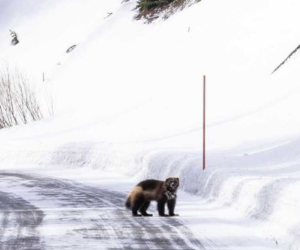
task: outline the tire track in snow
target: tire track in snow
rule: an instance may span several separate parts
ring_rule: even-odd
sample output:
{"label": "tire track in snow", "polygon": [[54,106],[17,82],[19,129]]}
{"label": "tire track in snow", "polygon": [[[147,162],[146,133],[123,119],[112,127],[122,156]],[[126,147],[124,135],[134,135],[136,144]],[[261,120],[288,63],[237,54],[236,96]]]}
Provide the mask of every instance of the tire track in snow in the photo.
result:
{"label": "tire track in snow", "polygon": [[21,198],[4,192],[0,192],[0,211],[2,219],[1,221],[0,240],[0,250],[17,250],[21,249],[32,250],[40,250],[44,249],[40,236],[38,229],[42,222],[44,216],[43,212],[25,200]]}
{"label": "tire track in snow", "polygon": [[[45,243],[45,249],[68,249],[72,250],[81,249],[150,249],[205,249],[200,241],[194,237],[191,233],[178,218],[144,217],[138,218],[132,217],[130,211],[125,210],[124,203],[126,196],[122,193],[95,188],[68,181],[39,176],[2,172],[0,176],[1,181],[12,187],[10,192],[14,192],[13,186],[19,185],[23,191],[22,196],[27,199],[33,196],[34,200],[32,202],[45,212],[45,219],[43,225],[42,236]],[[28,249],[21,246],[18,250]],[[22,200],[23,204],[27,204],[26,200]],[[21,201],[14,206],[19,207]],[[52,228],[51,234],[47,233]],[[21,222],[19,227],[23,227]]]}

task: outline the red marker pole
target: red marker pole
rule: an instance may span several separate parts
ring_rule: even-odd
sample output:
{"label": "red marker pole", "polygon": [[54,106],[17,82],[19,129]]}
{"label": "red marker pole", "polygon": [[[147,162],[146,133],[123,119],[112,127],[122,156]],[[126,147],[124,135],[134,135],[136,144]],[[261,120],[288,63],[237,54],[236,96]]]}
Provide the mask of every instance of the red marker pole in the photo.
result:
{"label": "red marker pole", "polygon": [[206,142],[206,77],[204,74],[203,79],[203,170],[205,170],[206,166],[206,151],[205,153],[206,147],[205,149],[206,145],[205,146]]}

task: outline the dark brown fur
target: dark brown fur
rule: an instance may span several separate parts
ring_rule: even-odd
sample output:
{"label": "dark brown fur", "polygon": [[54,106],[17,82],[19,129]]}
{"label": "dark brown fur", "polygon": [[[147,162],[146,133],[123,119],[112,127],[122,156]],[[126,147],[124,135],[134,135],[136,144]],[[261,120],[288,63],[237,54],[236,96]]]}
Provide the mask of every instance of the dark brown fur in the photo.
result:
{"label": "dark brown fur", "polygon": [[[163,181],[151,179],[145,180],[137,184],[128,196],[125,205],[127,208],[132,210],[133,216],[152,216],[152,214],[148,214],[147,211],[151,201],[157,201],[157,208],[160,216],[167,216],[165,213],[165,205],[167,204],[169,212],[169,216],[175,216],[174,211],[175,208],[177,195],[176,196],[177,189],[179,185],[179,178],[169,178],[165,180],[167,181]],[[140,213],[142,214],[138,214],[138,210]]]}

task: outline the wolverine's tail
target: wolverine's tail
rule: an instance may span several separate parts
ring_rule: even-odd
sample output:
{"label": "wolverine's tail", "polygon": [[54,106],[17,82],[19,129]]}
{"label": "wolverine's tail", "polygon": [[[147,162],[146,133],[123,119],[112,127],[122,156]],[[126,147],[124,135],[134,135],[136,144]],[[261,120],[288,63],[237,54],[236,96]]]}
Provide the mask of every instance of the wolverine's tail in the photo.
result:
{"label": "wolverine's tail", "polygon": [[128,209],[132,208],[131,207],[131,198],[132,197],[128,196],[126,202],[125,203],[125,207]]}

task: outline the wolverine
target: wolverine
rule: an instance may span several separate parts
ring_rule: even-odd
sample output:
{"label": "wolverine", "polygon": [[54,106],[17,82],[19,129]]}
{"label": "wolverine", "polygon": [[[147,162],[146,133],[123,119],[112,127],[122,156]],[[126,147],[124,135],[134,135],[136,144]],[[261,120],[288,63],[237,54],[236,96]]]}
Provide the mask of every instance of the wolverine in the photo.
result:
{"label": "wolverine", "polygon": [[178,216],[178,215],[174,213],[176,202],[177,197],[176,193],[179,185],[179,178],[168,178],[164,181],[157,180],[151,179],[145,180],[137,184],[129,194],[125,204],[126,208],[131,209],[133,216],[153,216],[152,214],[148,214],[147,211],[151,201],[157,201],[157,209],[160,216],[168,216],[165,213],[165,205],[167,204],[168,209],[169,213],[169,216]]}

